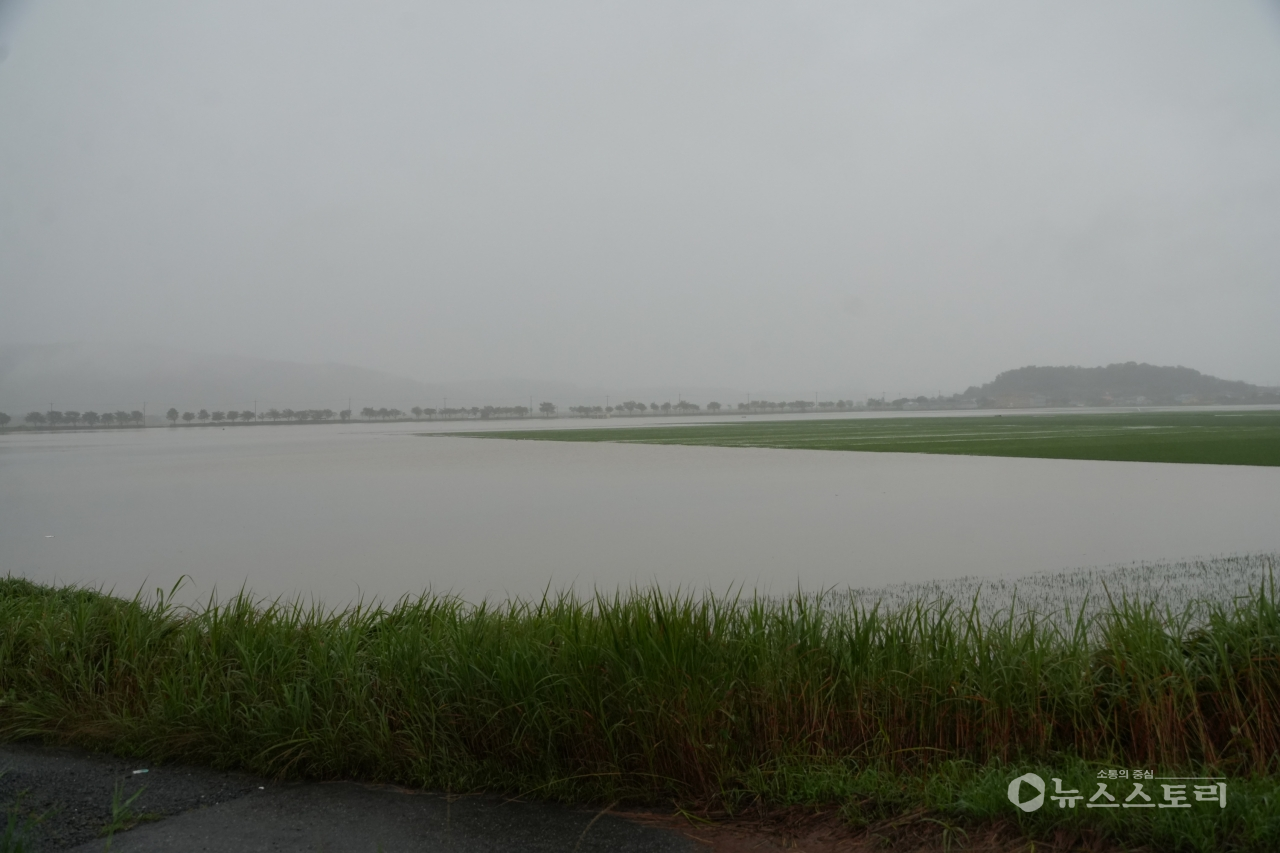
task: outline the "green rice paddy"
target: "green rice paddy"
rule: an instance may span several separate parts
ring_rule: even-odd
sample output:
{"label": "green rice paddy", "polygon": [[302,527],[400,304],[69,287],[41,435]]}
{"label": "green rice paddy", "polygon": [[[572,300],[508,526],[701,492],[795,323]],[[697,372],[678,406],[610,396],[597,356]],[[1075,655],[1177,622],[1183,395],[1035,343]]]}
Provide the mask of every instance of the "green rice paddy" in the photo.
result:
{"label": "green rice paddy", "polygon": [[1176,412],[873,418],[758,421],[685,425],[460,433],[472,437],[536,440],[917,453],[1152,462],[1280,466],[1280,411],[1234,411],[1230,412]]}

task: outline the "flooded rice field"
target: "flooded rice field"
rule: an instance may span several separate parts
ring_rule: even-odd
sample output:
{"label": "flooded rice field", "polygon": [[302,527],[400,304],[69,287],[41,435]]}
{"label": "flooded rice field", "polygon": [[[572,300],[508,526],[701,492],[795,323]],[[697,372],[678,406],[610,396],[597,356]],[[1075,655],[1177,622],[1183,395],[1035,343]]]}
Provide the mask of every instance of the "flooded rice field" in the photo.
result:
{"label": "flooded rice field", "polygon": [[87,583],[125,593],[171,586],[186,575],[186,598],[228,594],[244,585],[261,595],[304,595],[338,605],[359,596],[393,598],[430,589],[476,599],[534,595],[572,585],[582,592],[648,584],[721,592],[738,587],[775,594],[802,589],[902,589],[901,584],[945,584],[976,576],[1003,578],[1082,567],[1280,551],[1280,469],[1273,468],[704,447],[497,441],[419,434],[425,425],[348,425],[65,432],[0,436],[0,571],[47,582]]}
{"label": "flooded rice field", "polygon": [[852,602],[861,607],[877,607],[888,612],[923,605],[945,605],[965,614],[975,612],[983,624],[999,624],[1012,615],[1016,621],[1030,614],[1068,631],[1081,619],[1095,623],[1097,617],[1133,606],[1148,611],[1170,624],[1202,625],[1217,604],[1243,603],[1266,591],[1274,597],[1280,564],[1280,553],[1253,553],[1200,559],[1148,561],[1005,577],[972,576],[841,590],[823,599],[837,607]]}

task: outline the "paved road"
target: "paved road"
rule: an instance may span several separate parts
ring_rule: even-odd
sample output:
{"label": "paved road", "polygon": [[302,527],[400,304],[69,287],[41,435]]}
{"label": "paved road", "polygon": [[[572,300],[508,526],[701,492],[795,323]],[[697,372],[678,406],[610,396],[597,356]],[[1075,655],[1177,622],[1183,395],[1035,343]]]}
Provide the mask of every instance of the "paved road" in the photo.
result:
{"label": "paved road", "polygon": [[148,767],[145,774],[132,773],[146,765],[71,750],[0,744],[0,804],[7,808],[16,803],[23,814],[49,814],[31,833],[29,850],[99,853],[107,847],[99,832],[112,820],[112,800],[118,785],[122,800],[143,788],[130,810],[162,817],[113,836],[109,849],[115,853],[233,853],[321,853],[419,851],[470,853],[486,851],[540,851],[693,853],[699,846],[674,833],[592,811],[484,797],[448,798],[442,795],[345,782],[277,784],[245,775],[185,767]]}

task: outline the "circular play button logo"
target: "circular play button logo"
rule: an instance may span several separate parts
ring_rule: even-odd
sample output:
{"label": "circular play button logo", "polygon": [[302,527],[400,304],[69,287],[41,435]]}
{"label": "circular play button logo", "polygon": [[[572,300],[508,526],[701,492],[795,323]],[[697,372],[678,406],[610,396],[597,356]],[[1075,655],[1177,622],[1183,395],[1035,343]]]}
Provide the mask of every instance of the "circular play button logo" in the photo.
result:
{"label": "circular play button logo", "polygon": [[[1027,773],[1013,780],[1008,787],[1008,799],[1016,806],[1026,812],[1034,812],[1043,805],[1046,789],[1044,780],[1035,773]],[[1021,787],[1024,782],[1036,790],[1037,794],[1024,802],[1021,798]]]}

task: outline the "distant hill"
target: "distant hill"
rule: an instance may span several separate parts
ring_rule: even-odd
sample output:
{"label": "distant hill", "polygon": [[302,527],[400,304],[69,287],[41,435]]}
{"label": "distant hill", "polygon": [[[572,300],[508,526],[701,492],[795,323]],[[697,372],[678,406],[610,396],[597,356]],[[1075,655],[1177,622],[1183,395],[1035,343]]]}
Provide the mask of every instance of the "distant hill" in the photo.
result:
{"label": "distant hill", "polygon": [[1104,405],[1142,405],[1280,403],[1280,389],[1262,387],[1239,381],[1224,380],[1186,367],[1158,366],[1144,363],[1128,362],[1098,367],[1051,367],[1029,366],[1001,373],[992,382],[968,388],[961,397],[987,405],[1031,406]]}

